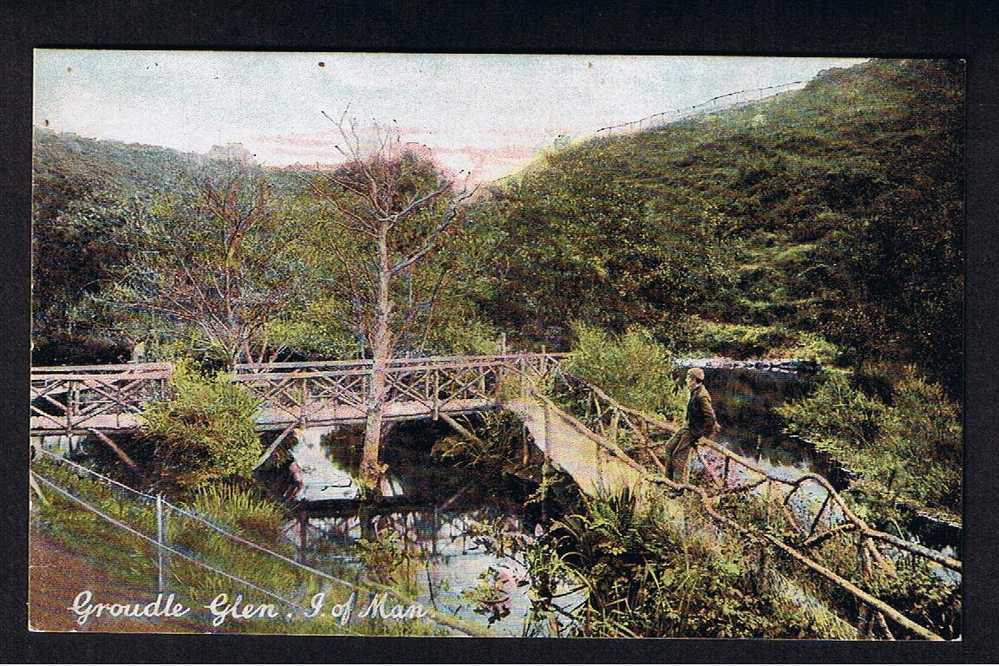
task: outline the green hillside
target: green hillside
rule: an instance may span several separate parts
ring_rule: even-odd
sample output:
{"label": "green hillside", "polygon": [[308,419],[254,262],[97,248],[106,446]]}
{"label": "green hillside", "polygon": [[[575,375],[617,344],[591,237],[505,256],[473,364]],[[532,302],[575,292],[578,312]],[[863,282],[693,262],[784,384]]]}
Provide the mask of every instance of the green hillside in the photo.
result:
{"label": "green hillside", "polygon": [[[497,188],[472,213],[477,244],[491,247],[491,260],[480,277],[480,310],[485,321],[526,343],[563,347],[571,343],[573,320],[617,329],[643,324],[677,351],[747,356],[768,354],[813,356],[855,366],[871,358],[915,363],[956,394],[961,382],[963,68],[958,63],[929,61],[873,61],[850,69],[826,71],[800,91],[634,135],[595,140],[547,154],[518,177]],[[128,253],[106,242],[125,201],[159,191],[180,191],[183,181],[206,164],[203,157],[152,146],[94,140],[37,129],[34,161],[35,343],[40,349],[61,339],[77,346],[89,323],[74,309],[100,282],[106,268]],[[291,192],[299,182],[295,175],[273,170],[269,176],[280,191]]]}
{"label": "green hillside", "polygon": [[767,353],[833,355],[850,364],[875,356],[915,362],[955,390],[960,384],[962,269],[961,238],[962,210],[963,70],[959,63],[928,61],[873,61],[850,69],[826,71],[800,91],[634,135],[594,140],[548,155],[517,180],[499,189],[480,213],[496,238],[498,271],[491,277],[495,298],[482,306],[500,326],[555,345],[566,343],[574,318],[620,329],[635,322],[648,326],[677,349],[748,356]]}
{"label": "green hillside", "polygon": [[[634,135],[597,139],[544,155],[523,174],[500,185],[473,209],[476,254],[488,246],[490,259],[477,279],[482,320],[526,344],[571,345],[573,320],[619,330],[633,324],[645,325],[677,351],[745,356],[804,355],[855,366],[871,358],[913,362],[955,393],[959,389],[961,356],[963,68],[959,63],[930,61],[873,61],[850,69],[826,71],[802,90]],[[87,317],[75,314],[78,303],[97,287],[107,266],[124,259],[127,251],[106,242],[126,200],[159,191],[180,191],[184,180],[204,166],[206,158],[158,147],[95,140],[38,129],[35,135],[34,190],[35,298],[34,315],[36,351],[62,340],[76,347],[86,335]],[[302,179],[274,169],[268,176],[279,192],[292,193]]]}
{"label": "green hillside", "polygon": [[130,198],[176,187],[181,178],[199,162],[195,156],[160,147],[97,140],[36,128],[34,134],[33,179],[33,340],[35,362],[69,362],[61,359],[112,360],[128,350],[93,333],[93,324],[81,310],[88,295],[97,291],[110,266],[127,259],[127,250],[110,244],[111,232],[122,214],[122,203]]}

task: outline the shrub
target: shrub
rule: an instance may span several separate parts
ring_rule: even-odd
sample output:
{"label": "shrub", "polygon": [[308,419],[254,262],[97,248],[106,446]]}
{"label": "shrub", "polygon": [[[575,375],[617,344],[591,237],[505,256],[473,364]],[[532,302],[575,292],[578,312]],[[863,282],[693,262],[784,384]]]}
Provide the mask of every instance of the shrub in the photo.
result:
{"label": "shrub", "polygon": [[170,382],[174,394],[169,400],[148,402],[144,415],[144,433],[154,446],[156,470],[162,480],[184,488],[197,488],[213,480],[234,476],[249,477],[262,450],[255,426],[254,415],[260,403],[243,388],[230,382],[225,372],[206,376],[192,361],[186,360],[176,364]]}
{"label": "shrub", "polygon": [[[958,583],[943,581],[925,560],[900,562],[895,576],[877,574],[871,584],[871,591],[893,607],[905,610],[907,617],[932,629],[949,641],[961,636],[962,605],[961,600],[961,588]],[[891,623],[896,636],[907,634],[906,630]]]}
{"label": "shrub", "polygon": [[725,323],[709,321],[693,315],[685,324],[685,328],[688,332],[685,345],[690,352],[717,354],[742,358],[763,355],[767,350],[787,344],[793,337],[781,327],[761,325]]}
{"label": "shrub", "polygon": [[861,475],[860,488],[887,515],[896,503],[941,508],[960,513],[962,434],[959,406],[948,399],[942,386],[927,381],[911,366],[881,368],[882,377],[891,383],[870,397],[855,386],[857,378],[842,372],[827,372],[820,376],[818,389],[811,396],[779,407],[777,411],[787,420],[789,429],[815,442],[818,449],[830,453],[834,458]]}
{"label": "shrub", "polygon": [[657,342],[648,330],[638,327],[629,328],[623,335],[615,335],[603,329],[582,324],[574,324],[576,343],[567,365],[569,371],[598,386],[620,403],[641,411],[662,414],[672,419],[682,412],[686,404],[686,396],[680,383],[674,376],[675,367],[671,352]]}
{"label": "shrub", "polygon": [[559,558],[570,579],[583,582],[586,593],[582,624],[577,630],[586,635],[615,636],[754,637],[780,638],[803,637],[830,638],[853,638],[852,628],[834,615],[818,598],[810,602],[825,612],[804,612],[801,594],[792,605],[784,592],[761,589],[758,558],[753,549],[719,535],[704,519],[695,504],[663,498],[644,504],[628,493],[616,497],[603,497],[587,500],[585,513],[569,516],[556,522],[551,534],[565,552]]}
{"label": "shrub", "polygon": [[248,535],[252,539],[270,544],[279,542],[284,515],[280,505],[264,497],[255,489],[246,489],[234,484],[220,483],[200,488],[194,495],[191,506],[198,514],[209,516],[235,530]]}
{"label": "shrub", "polygon": [[835,364],[840,357],[840,349],[821,335],[805,331],[790,332],[791,340],[784,344],[770,349],[766,355],[772,358],[793,358],[813,361],[826,366]]}

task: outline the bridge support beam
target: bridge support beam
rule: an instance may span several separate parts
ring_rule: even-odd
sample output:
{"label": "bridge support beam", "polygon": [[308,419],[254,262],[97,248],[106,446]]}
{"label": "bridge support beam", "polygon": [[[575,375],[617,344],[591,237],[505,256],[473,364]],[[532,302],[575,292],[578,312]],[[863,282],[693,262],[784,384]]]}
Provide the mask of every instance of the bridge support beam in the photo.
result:
{"label": "bridge support beam", "polygon": [[296,421],[283,430],[280,434],[268,448],[260,457],[255,464],[253,468],[255,470],[265,463],[276,449],[293,430],[300,425],[301,421]]}
{"label": "bridge support beam", "polygon": [[443,420],[453,429],[463,437],[481,446],[484,446],[484,442],[473,433],[460,424],[460,423],[450,416],[441,412],[438,417]]}
{"label": "bridge support beam", "polygon": [[93,434],[112,450],[120,460],[134,472],[139,473],[140,471],[138,465],[107,435],[95,429],[88,430]]}

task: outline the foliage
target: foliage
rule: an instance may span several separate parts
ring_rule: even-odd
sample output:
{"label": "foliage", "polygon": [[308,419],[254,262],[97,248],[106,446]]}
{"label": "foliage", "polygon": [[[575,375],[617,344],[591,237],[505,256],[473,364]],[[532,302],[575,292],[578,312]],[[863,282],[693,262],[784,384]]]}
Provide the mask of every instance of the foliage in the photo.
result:
{"label": "foliage", "polygon": [[262,451],[254,418],[259,402],[242,387],[231,382],[227,374],[221,372],[210,376],[203,374],[192,361],[176,363],[170,382],[174,395],[169,399],[149,402],[143,414],[145,435],[155,451],[154,459],[160,479],[184,488],[197,488],[213,480],[234,476],[248,477]]}
{"label": "foliage", "polygon": [[376,582],[393,587],[409,595],[416,595],[419,590],[416,575],[419,556],[409,551],[404,537],[394,530],[386,529],[377,532],[373,538],[361,538],[355,544],[355,550],[363,563],[365,575]]}
{"label": "foliage", "polygon": [[596,635],[621,636],[698,636],[731,637],[765,635],[765,615],[741,574],[749,568],[739,552],[702,534],[680,535],[672,531],[656,506],[646,510],[636,504],[635,497],[623,496],[590,502],[587,513],[571,516],[559,522],[557,530],[575,543],[574,550],[564,558],[568,567],[588,578],[586,623]]}
{"label": "foliage", "polygon": [[912,365],[875,367],[887,382],[875,387],[868,376],[868,387],[862,384],[865,376],[861,373],[829,372],[823,374],[815,392],[801,400],[780,406],[777,411],[789,422],[789,429],[815,442],[815,446],[863,477],[856,486],[887,515],[893,515],[897,504],[948,509],[959,514],[961,510],[961,479],[962,433],[960,411],[940,385],[927,381]]}
{"label": "foliage", "polygon": [[575,623],[576,618],[565,610],[568,604],[577,602],[571,595],[578,595],[582,588],[562,562],[550,538],[543,536],[539,539],[511,530],[509,523],[503,516],[490,520],[482,520],[471,525],[468,531],[476,546],[505,563],[500,566],[489,566],[479,576],[479,583],[473,588],[463,590],[463,596],[472,602],[476,613],[487,616],[487,621],[491,624],[509,615],[511,608],[510,600],[514,587],[526,587],[531,607],[524,619],[523,633],[524,637],[545,635],[558,636]]}
{"label": "foliage", "polygon": [[[587,499],[581,512],[558,520],[540,539],[507,538],[498,526],[482,526],[477,539],[490,552],[512,558],[525,568],[530,580],[532,608],[524,635],[537,635],[540,625],[581,636],[642,637],[686,636],[691,637],[856,638],[853,628],[816,600],[809,604],[794,602],[786,590],[762,586],[756,554],[735,542],[722,537],[704,518],[694,504],[663,496],[651,496],[642,501],[627,492],[620,495]],[[473,594],[483,614],[502,615],[495,602],[503,591],[495,572],[489,572]],[[572,607],[567,610],[566,600],[571,599]],[[571,620],[565,627],[560,620]]]}
{"label": "foliage", "polygon": [[806,331],[796,331],[790,341],[769,350],[765,355],[771,358],[790,358],[814,361],[825,366],[831,366],[838,363],[841,353],[839,347],[821,335]]}
{"label": "foliage", "polygon": [[264,329],[264,337],[270,341],[272,348],[283,349],[297,355],[313,358],[327,359],[332,358],[345,359],[358,356],[364,348],[358,341],[357,336],[344,321],[338,319],[333,315],[337,307],[334,299],[326,295],[314,295],[304,303],[288,309],[284,314],[267,322]]}
{"label": "foliage", "polygon": [[578,323],[572,328],[576,341],[571,355],[566,363],[566,369],[600,388],[617,401],[634,409],[654,414],[659,413],[671,418],[679,418],[685,408],[687,397],[681,383],[675,377],[676,371],[671,352],[654,339],[648,330],[635,326],[628,328],[624,334],[614,334],[594,326]]}
{"label": "foliage", "polygon": [[656,197],[620,154],[618,145],[594,142],[581,149],[572,148],[547,154],[542,168],[531,171],[504,188],[494,190],[492,198],[475,211],[488,227],[496,258],[489,281],[492,297],[483,303],[484,310],[501,329],[517,333],[526,344],[562,345],[570,337],[569,322],[579,320],[620,331],[632,323],[667,331],[671,321],[697,304],[713,303],[731,285],[730,258],[718,236],[715,211],[695,204],[684,208],[674,206],[668,197]]}
{"label": "foliage", "polygon": [[767,350],[786,344],[789,340],[788,332],[779,326],[717,322],[703,319],[694,315],[685,324],[685,342],[691,353],[706,353],[737,357],[758,357],[765,354]]}
{"label": "foliage", "polygon": [[[798,330],[819,336],[847,352],[845,361],[879,357],[918,364],[922,371],[956,395],[960,389],[963,179],[963,66],[957,61],[873,60],[849,69],[824,72],[802,90],[632,135],[591,140],[553,152],[480,205],[476,215],[490,222],[495,245],[503,251],[489,280],[491,295],[481,307],[502,329],[522,331],[527,340],[561,344],[570,338],[569,321],[621,330],[631,324],[644,325],[674,350],[710,350],[745,356],[793,344]],[[705,329],[687,325],[692,314],[700,318],[713,340],[700,338]]]}
{"label": "foliage", "polygon": [[132,251],[129,262],[113,272],[114,283],[102,296],[119,317],[131,312],[139,318],[131,324],[146,330],[158,322],[175,336],[180,332],[192,332],[224,363],[260,361],[268,345],[264,332],[268,323],[288,310],[297,300],[309,277],[293,253],[300,231],[275,204],[269,186],[261,175],[238,163],[214,163],[182,188],[133,205],[117,230],[116,241]]}
{"label": "foliage", "polygon": [[[958,638],[962,631],[961,624],[962,608],[960,583],[953,581],[944,581],[927,561],[914,559],[897,563],[896,575],[886,575],[879,572],[871,583],[870,590],[893,607],[903,609],[909,618],[924,626],[931,627],[948,641]],[[894,630],[896,636],[904,635],[905,630],[897,626]]]}
{"label": "foliage", "polygon": [[178,182],[178,174],[192,167],[193,157],[163,148],[89,139],[36,128],[33,135],[32,194],[32,314],[33,356],[42,364],[82,362],[114,362],[128,352],[116,348],[129,341],[90,305],[88,298],[102,289],[112,269],[129,261],[129,248],[112,241],[129,202],[155,191],[168,190]]}
{"label": "foliage", "polygon": [[264,496],[255,488],[245,488],[233,483],[215,483],[198,489],[194,494],[190,505],[199,515],[209,516],[233,529],[249,535],[251,539],[271,543],[280,541],[282,537],[281,530],[285,517],[282,507]]}
{"label": "foliage", "polygon": [[517,418],[507,412],[494,413],[484,413],[477,416],[474,428],[476,439],[470,439],[456,434],[447,436],[433,443],[432,454],[438,459],[470,471],[478,470],[482,477],[480,482],[498,493],[502,492],[509,475],[531,478],[536,477],[537,454],[529,449],[526,463],[524,459],[523,425]]}

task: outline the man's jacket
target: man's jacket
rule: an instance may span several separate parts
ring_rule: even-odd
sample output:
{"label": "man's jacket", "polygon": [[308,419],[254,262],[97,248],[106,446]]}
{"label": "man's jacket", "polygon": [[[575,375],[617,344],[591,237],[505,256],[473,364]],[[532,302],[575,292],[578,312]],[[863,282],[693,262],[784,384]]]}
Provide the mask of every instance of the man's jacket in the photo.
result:
{"label": "man's jacket", "polygon": [[686,428],[694,435],[700,437],[710,437],[717,432],[718,426],[710,395],[704,386],[701,384],[692,390],[688,401],[686,413]]}

